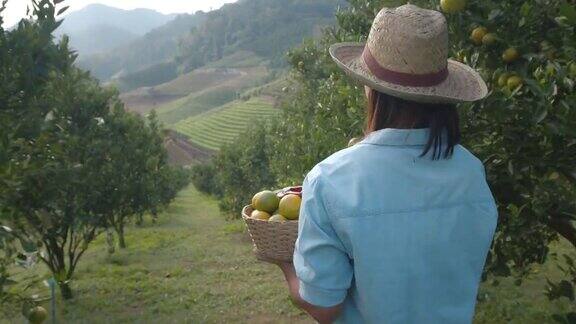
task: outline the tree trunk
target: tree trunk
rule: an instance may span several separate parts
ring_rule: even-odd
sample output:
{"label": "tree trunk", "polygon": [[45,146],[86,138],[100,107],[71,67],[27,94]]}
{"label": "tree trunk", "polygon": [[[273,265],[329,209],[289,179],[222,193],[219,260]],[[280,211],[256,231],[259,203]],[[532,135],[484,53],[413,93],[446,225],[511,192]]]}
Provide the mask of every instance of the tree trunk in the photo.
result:
{"label": "tree trunk", "polygon": [[117,230],[119,245],[119,246],[121,249],[125,249],[127,247],[124,234],[124,229],[123,225],[120,225]]}
{"label": "tree trunk", "polygon": [[62,297],[66,300],[69,300],[73,298],[73,294],[72,290],[68,281],[67,282],[63,282],[59,283],[59,286]]}

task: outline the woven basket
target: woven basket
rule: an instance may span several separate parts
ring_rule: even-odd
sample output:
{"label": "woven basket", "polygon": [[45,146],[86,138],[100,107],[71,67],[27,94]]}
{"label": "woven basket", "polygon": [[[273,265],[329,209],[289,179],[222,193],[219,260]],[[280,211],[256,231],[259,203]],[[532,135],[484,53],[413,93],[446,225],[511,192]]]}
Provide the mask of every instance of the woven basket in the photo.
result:
{"label": "woven basket", "polygon": [[268,261],[272,260],[286,262],[292,262],[295,244],[298,234],[298,221],[274,222],[270,222],[263,220],[257,220],[249,217],[253,210],[249,204],[242,210],[242,216],[247,226],[251,238],[254,245],[254,251],[258,260]]}

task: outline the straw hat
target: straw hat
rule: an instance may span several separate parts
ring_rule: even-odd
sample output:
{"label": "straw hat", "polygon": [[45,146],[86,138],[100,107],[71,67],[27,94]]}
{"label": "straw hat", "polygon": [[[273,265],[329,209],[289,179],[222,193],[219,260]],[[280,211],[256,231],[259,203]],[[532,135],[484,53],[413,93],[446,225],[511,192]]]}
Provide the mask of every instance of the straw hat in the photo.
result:
{"label": "straw hat", "polygon": [[485,83],[477,72],[467,65],[448,59],[449,44],[446,18],[440,12],[422,9],[416,6],[408,4],[397,8],[383,8],[376,16],[366,43],[341,43],[330,46],[330,54],[337,64],[348,74],[362,83],[378,91],[403,99],[425,103],[452,103],[476,101],[485,98],[488,91]]}

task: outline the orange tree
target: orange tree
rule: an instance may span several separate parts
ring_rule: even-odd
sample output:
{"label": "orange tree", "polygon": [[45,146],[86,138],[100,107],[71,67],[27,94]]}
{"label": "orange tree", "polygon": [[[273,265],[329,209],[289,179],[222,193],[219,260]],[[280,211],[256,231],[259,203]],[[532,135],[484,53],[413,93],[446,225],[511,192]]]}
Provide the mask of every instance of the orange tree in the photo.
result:
{"label": "orange tree", "polygon": [[[498,201],[500,216],[498,229],[486,268],[486,274],[517,277],[518,285],[528,273],[530,265],[544,262],[548,257],[550,243],[563,237],[576,249],[576,95],[573,88],[576,77],[576,6],[574,1],[556,0],[473,0],[412,0],[413,4],[426,8],[446,11],[450,31],[452,58],[467,63],[479,71],[489,86],[490,96],[482,102],[461,105],[464,144],[484,161],[489,182]],[[233,161],[228,168],[222,164],[216,166],[215,189],[226,202],[261,189],[273,180],[276,186],[291,185],[300,182],[313,165],[334,152],[343,148],[352,136],[362,136],[364,98],[360,87],[345,76],[333,63],[328,54],[329,45],[336,42],[365,40],[374,16],[381,8],[402,5],[407,1],[387,1],[349,0],[349,6],[337,13],[337,26],[326,30],[323,38],[317,42],[307,42],[289,54],[293,83],[289,88],[282,115],[268,131],[267,140],[253,143],[235,143],[237,153],[225,149],[217,159]],[[560,282],[549,282],[548,297],[575,299],[576,269],[570,255],[564,255],[561,269],[565,276]],[[266,181],[244,182],[239,185],[231,185],[235,174],[268,174]],[[264,145],[265,157],[252,158],[243,156],[244,162],[238,165],[238,157],[255,145]],[[238,213],[237,206],[228,205],[226,210]],[[576,313],[565,314],[568,320],[576,320]]]}
{"label": "orange tree", "polygon": [[[576,8],[573,1],[551,0],[465,1],[461,0],[435,1],[410,1],[422,7],[447,11],[452,47],[451,56],[478,69],[490,88],[490,96],[480,103],[462,105],[464,143],[485,162],[489,182],[499,203],[500,219],[498,230],[485,272],[504,276],[517,275],[519,284],[531,264],[545,262],[550,243],[562,236],[576,248],[576,108],[574,85],[576,78]],[[300,141],[278,141],[276,147],[286,159],[275,157],[272,165],[281,180],[292,181],[299,178],[314,162],[345,143],[349,134],[361,133],[358,126],[362,102],[360,92],[332,64],[327,54],[327,45],[340,41],[364,41],[376,12],[384,6],[402,5],[406,1],[379,1],[349,0],[350,8],[338,14],[338,27],[329,30],[320,45],[309,44],[293,52],[290,57],[295,73],[297,103],[288,105],[286,117],[276,128],[276,136],[283,138],[299,138]],[[576,282],[576,269],[570,256],[564,254],[565,266],[561,268],[567,276],[560,282],[550,282],[548,297],[573,299]],[[576,314],[567,314],[573,319]],[[284,152],[281,147],[290,148]]]}
{"label": "orange tree", "polygon": [[[57,65],[65,64],[65,56],[56,45],[50,43],[51,39],[47,37],[47,33],[39,30],[51,30],[56,27],[56,21],[52,19],[42,19],[49,15],[46,9],[37,10],[39,22],[33,27],[26,23],[9,32],[4,30],[2,26],[3,22],[0,16],[0,304],[21,297],[9,289],[14,282],[9,275],[8,268],[14,265],[15,261],[28,261],[20,251],[31,254],[37,251],[37,247],[28,236],[16,231],[9,222],[18,212],[11,203],[13,194],[18,191],[21,183],[20,173],[39,171],[27,160],[24,164],[13,155],[38,135],[39,124],[47,112],[41,102],[37,98],[41,97],[50,80],[47,71]],[[0,14],[5,10],[6,1],[0,1]]]}
{"label": "orange tree", "polygon": [[71,280],[79,262],[91,243],[102,230],[112,226],[123,234],[124,226],[128,218],[149,211],[153,212],[170,201],[184,184],[186,178],[168,166],[160,129],[153,117],[147,122],[137,115],[126,112],[118,97],[117,90],[104,88],[86,72],[79,70],[74,64],[76,56],[68,47],[67,37],[55,44],[52,34],[59,25],[56,8],[64,0],[32,0],[33,19],[21,21],[13,30],[5,30],[0,26],[0,229],[0,299],[6,279],[5,263],[12,261],[14,238],[25,252],[42,251],[36,255],[48,268],[58,283],[63,297],[67,299],[72,298]]}
{"label": "orange tree", "polygon": [[[447,11],[452,47],[451,56],[478,69],[490,88],[490,96],[482,102],[462,106],[464,141],[485,163],[489,182],[499,203],[500,219],[498,230],[486,269],[488,273],[506,276],[517,274],[519,284],[531,264],[545,262],[550,243],[562,236],[576,248],[576,189],[576,95],[573,88],[576,77],[576,8],[573,1],[553,0],[465,1],[460,0],[436,1],[410,1],[422,7]],[[284,154],[288,159],[274,158],[272,166],[281,180],[292,181],[299,178],[314,162],[345,143],[349,134],[360,133],[358,125],[362,101],[359,92],[331,63],[326,50],[329,44],[340,41],[361,41],[365,39],[375,14],[384,6],[398,6],[406,1],[379,1],[349,0],[350,8],[338,14],[338,27],[329,30],[319,46],[309,44],[293,52],[290,57],[296,73],[298,103],[289,105],[287,117],[280,123],[275,133],[284,139],[286,131],[301,141],[279,141],[276,148],[290,147]],[[567,277],[559,283],[550,282],[549,297],[574,299],[574,287],[576,283],[576,269],[570,256],[564,255],[565,265],[562,269]]]}
{"label": "orange tree", "polygon": [[113,229],[117,235],[119,248],[126,248],[125,227],[131,220],[142,221],[143,214],[150,212],[156,217],[159,209],[172,201],[180,190],[188,184],[188,178],[185,171],[167,166],[167,153],[163,145],[163,139],[160,126],[157,121],[155,113],[150,114],[147,125],[139,115],[125,111],[119,103],[108,115],[103,116],[98,145],[93,148],[93,155],[105,157],[105,161],[95,161],[102,164],[98,177],[92,184],[93,191],[97,193],[92,202],[94,209],[105,215],[104,220],[107,226]]}

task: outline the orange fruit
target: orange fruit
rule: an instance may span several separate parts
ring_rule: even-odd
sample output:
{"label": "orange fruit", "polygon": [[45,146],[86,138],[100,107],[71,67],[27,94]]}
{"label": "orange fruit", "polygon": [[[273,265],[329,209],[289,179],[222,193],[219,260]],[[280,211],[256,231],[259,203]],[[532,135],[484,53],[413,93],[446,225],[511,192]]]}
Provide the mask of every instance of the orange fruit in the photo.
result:
{"label": "orange fruit", "polygon": [[491,33],[488,33],[484,35],[481,41],[483,45],[488,46],[489,46],[493,45],[496,41],[497,40],[495,34]]}
{"label": "orange fruit", "polygon": [[251,216],[249,216],[253,219],[262,220],[267,220],[271,217],[269,213],[262,211],[258,210],[254,210],[251,214]]}
{"label": "orange fruit", "polygon": [[502,55],[502,59],[507,63],[511,63],[519,59],[520,55],[516,48],[512,47],[507,49],[506,49]]}
{"label": "orange fruit", "polygon": [[497,82],[500,87],[503,87],[507,85],[508,78],[510,77],[509,74],[505,73],[504,73],[499,77]]}
{"label": "orange fruit", "polygon": [[465,8],[466,4],[466,0],[441,0],[440,5],[441,8],[443,12],[447,13],[452,14],[460,12]]}
{"label": "orange fruit", "polygon": [[569,64],[568,68],[568,72],[570,76],[576,78],[576,62],[573,62]]}
{"label": "orange fruit", "polygon": [[257,209],[256,206],[256,201],[261,193],[260,191],[259,193],[255,194],[252,199],[251,202],[251,206],[253,209]]}
{"label": "orange fruit", "polygon": [[271,191],[263,191],[256,194],[253,199],[252,207],[258,210],[267,212],[268,213],[272,213],[278,209],[279,199],[275,193]]}
{"label": "orange fruit", "polygon": [[479,45],[481,45],[483,40],[483,37],[488,34],[488,30],[484,27],[476,27],[472,32],[470,38],[474,44]]}
{"label": "orange fruit", "polygon": [[280,200],[279,209],[279,213],[287,219],[291,220],[295,220],[299,218],[299,215],[301,203],[301,199],[298,195],[290,194],[285,196]]}
{"label": "orange fruit", "polygon": [[269,222],[284,222],[288,220],[283,216],[279,214],[275,214],[269,218]]}
{"label": "orange fruit", "polygon": [[523,84],[523,80],[521,77],[517,76],[511,76],[507,81],[507,86],[510,90],[514,90]]}
{"label": "orange fruit", "polygon": [[29,311],[28,315],[28,319],[31,324],[40,324],[44,322],[48,317],[48,313],[46,309],[40,306],[36,306]]}

